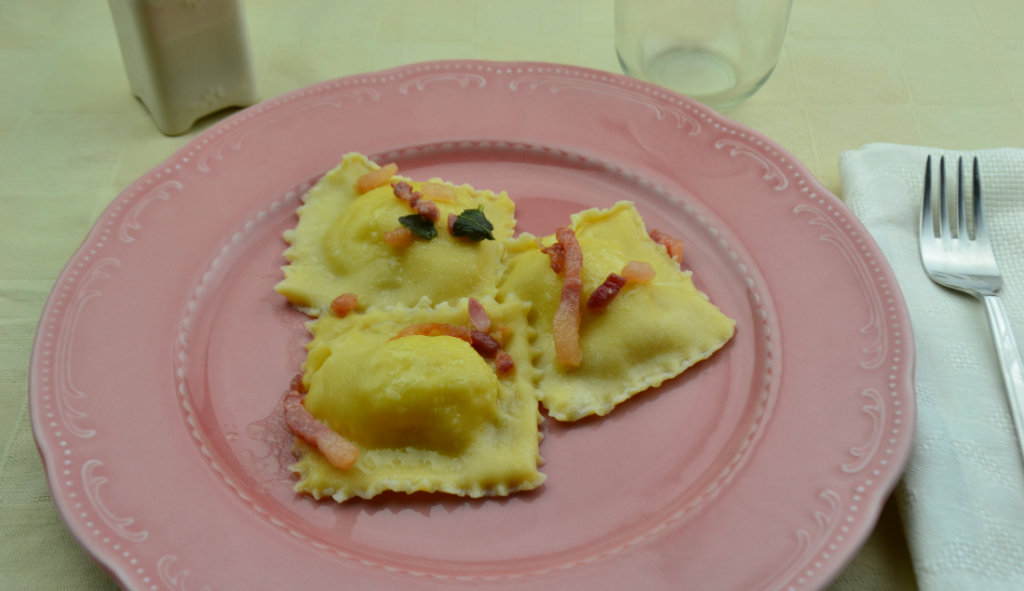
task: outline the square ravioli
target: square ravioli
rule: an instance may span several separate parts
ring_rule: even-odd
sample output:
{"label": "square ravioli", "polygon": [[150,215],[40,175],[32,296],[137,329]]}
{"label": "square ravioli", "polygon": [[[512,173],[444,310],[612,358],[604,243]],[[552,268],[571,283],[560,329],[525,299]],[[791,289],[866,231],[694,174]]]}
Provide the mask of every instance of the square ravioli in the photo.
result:
{"label": "square ravioli", "polygon": [[320,452],[297,436],[294,449],[301,459],[290,468],[300,476],[294,490],[320,498],[327,495],[340,502],[353,497],[369,498],[387,490],[402,492],[435,491],[473,497],[500,495],[537,488],[546,477],[538,471],[541,416],[533,387],[535,377],[530,361],[532,332],[526,320],[531,305],[509,295],[500,305],[491,297],[480,298],[504,349],[516,363],[511,373],[498,377],[494,367],[466,342],[452,336],[395,336],[412,325],[443,324],[465,327],[471,323],[468,299],[460,299],[454,307],[445,302],[433,307],[427,297],[413,307],[374,308],[342,318],[327,313],[309,324],[315,338],[308,344],[303,381],[308,390],[304,404],[310,414],[359,448],[359,457],[352,469],[342,470],[332,466]]}
{"label": "square ravioli", "polygon": [[[606,210],[591,209],[572,215],[572,226],[583,254],[582,278],[583,302],[613,273],[620,273],[630,260],[651,264],[656,275],[649,284],[628,282],[604,312],[583,311],[578,335],[583,358],[578,368],[563,368],[557,363],[552,326],[565,278],[551,269],[549,256],[540,250],[532,236],[526,235],[508,245],[511,258],[498,292],[498,302],[511,297],[532,302],[529,320],[537,335],[532,345],[538,378],[536,384],[537,396],[554,419],[571,422],[592,414],[604,415],[636,393],[661,384],[717,351],[733,336],[735,324],[694,287],[689,270],[684,273],[663,247],[648,236],[643,220],[630,202],[621,202]],[[552,236],[541,241],[546,247],[556,241]]]}
{"label": "square ravioli", "polygon": [[[359,299],[360,309],[397,305],[414,306],[426,295],[433,302],[455,304],[463,297],[493,295],[502,272],[504,241],[514,235],[514,205],[507,195],[475,190],[468,185],[458,186],[435,179],[422,184],[396,175],[390,181],[405,181],[440,210],[440,229],[432,240],[416,239],[404,247],[385,244],[385,233],[402,227],[398,218],[416,213],[408,203],[396,197],[390,182],[360,195],[357,185],[361,176],[381,168],[361,154],[348,154],[309,191],[297,211],[299,222],[296,228],[285,232],[284,237],[290,246],[284,253],[290,264],[282,268],[286,278],[277,284],[276,290],[309,315],[318,316],[342,293],[355,293]],[[493,240],[474,241],[452,237],[444,228],[448,216],[479,208],[493,225]]]}

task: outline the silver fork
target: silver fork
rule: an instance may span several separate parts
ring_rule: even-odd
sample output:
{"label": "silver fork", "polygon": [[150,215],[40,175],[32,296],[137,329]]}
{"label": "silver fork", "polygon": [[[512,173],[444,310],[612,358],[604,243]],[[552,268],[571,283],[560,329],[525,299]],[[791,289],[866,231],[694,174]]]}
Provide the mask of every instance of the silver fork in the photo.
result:
{"label": "silver fork", "polygon": [[957,198],[956,237],[952,233],[953,229],[946,198],[946,182],[944,156],[939,161],[939,203],[938,234],[935,230],[936,221],[931,192],[931,156],[928,156],[926,166],[919,238],[922,262],[930,278],[941,285],[968,293],[980,299],[985,305],[1003,376],[1021,452],[1024,454],[1024,366],[1004,307],[997,294],[1002,285],[1002,278],[995,259],[985,222],[981,193],[978,159],[974,157],[972,178],[973,210],[973,239],[969,235],[964,190],[963,158],[959,159],[957,167]]}

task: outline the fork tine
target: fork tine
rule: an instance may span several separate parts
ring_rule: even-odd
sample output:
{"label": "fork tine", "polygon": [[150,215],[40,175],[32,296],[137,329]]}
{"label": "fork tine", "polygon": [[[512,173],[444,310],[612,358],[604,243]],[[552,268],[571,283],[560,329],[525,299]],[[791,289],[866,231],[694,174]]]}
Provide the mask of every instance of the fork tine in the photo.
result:
{"label": "fork tine", "polygon": [[[935,238],[935,228],[932,208],[931,189],[932,178],[931,167],[932,159],[929,154],[926,163],[926,168],[924,182],[924,192],[922,205],[919,235],[923,241],[925,235],[929,235]],[[927,228],[928,234],[924,234]]]}
{"label": "fork tine", "polygon": [[939,231],[941,237],[945,243],[951,239],[951,230],[949,224],[949,217],[946,187],[946,178],[944,160],[944,156],[940,157],[939,172],[939,191],[938,196],[939,200],[940,220]]}
{"label": "fork tine", "polygon": [[988,234],[983,209],[979,166],[977,156],[973,161],[972,187],[975,234],[975,240],[988,242]]}
{"label": "fork tine", "polygon": [[964,190],[963,157],[958,158],[957,171],[957,238],[965,241],[969,239],[967,228],[966,210]]}

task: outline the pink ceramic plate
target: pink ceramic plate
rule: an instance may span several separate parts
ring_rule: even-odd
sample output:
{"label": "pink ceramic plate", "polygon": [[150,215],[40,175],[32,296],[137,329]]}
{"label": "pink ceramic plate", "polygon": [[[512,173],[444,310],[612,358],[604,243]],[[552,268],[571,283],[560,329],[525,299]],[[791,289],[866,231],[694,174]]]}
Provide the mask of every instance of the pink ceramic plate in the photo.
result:
{"label": "pink ceramic plate", "polygon": [[[75,538],[128,590],[479,588],[803,590],[822,588],[843,568],[869,533],[907,458],[915,416],[912,383],[913,349],[907,312],[892,274],[875,244],[845,206],[776,143],[679,95],[620,76],[578,68],[526,63],[437,62],[325,82],[252,107],[211,128],[125,190],[108,208],[58,280],[41,320],[31,367],[31,417],[56,504]],[[370,501],[318,502],[291,493],[289,437],[283,427],[278,401],[304,355],[304,319],[273,291],[284,263],[282,238],[304,191],[351,150],[395,162],[411,178],[439,177],[507,192],[517,202],[519,229],[545,235],[581,209],[632,199],[649,225],[686,239],[686,266],[713,301],[738,322],[736,337],[710,360],[620,406],[611,415],[564,425],[548,419],[542,448],[548,482],[532,493],[476,500],[439,495],[387,494]]]}

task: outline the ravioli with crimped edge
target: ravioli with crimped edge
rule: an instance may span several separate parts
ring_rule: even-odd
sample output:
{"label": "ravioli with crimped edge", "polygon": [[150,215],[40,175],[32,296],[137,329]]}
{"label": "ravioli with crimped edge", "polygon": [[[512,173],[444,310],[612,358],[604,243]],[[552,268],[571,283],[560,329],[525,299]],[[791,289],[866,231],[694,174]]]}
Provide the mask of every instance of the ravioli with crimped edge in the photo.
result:
{"label": "ravioli with crimped edge", "polygon": [[654,229],[649,233],[631,202],[580,212],[553,235],[540,240],[526,233],[514,239],[514,206],[507,196],[433,179],[424,183],[398,176],[395,164],[380,167],[359,154],[349,154],[304,197],[296,229],[285,232],[287,265],[277,290],[314,320],[307,325],[313,335],[301,370],[284,399],[285,421],[295,436],[297,491],[342,502],[353,497],[370,498],[382,492],[441,492],[474,497],[530,490],[542,484],[538,400],[553,418],[566,422],[609,412],[619,403],[678,374],[717,351],[733,336],[735,324],[694,287],[690,272],[679,270],[684,243]]}
{"label": "ravioli with crimped edge", "polygon": [[[627,282],[604,312],[584,313],[579,328],[580,366],[567,368],[557,362],[552,327],[564,278],[550,269],[550,258],[528,233],[509,243],[509,269],[499,285],[498,300],[513,296],[531,302],[530,323],[537,332],[534,363],[538,371],[537,394],[550,415],[560,421],[574,421],[589,415],[607,415],[615,406],[639,392],[658,385],[713,354],[733,336],[735,324],[694,287],[690,271],[680,271],[679,262],[670,257],[665,246],[655,243],[648,235],[643,221],[631,203],[623,201],[606,210],[591,209],[573,215],[571,224],[583,253],[582,292],[587,296],[599,288],[610,274],[617,273],[633,260],[651,265],[655,275],[649,283]],[[540,240],[545,247],[555,242],[554,235]]]}
{"label": "ravioli with crimped edge", "polygon": [[495,327],[501,327],[502,349],[515,360],[516,370],[500,377],[493,365],[464,340],[450,336],[398,335],[408,327],[429,324],[459,326],[470,325],[469,304],[464,298],[455,306],[442,303],[434,307],[426,297],[415,307],[398,306],[339,317],[327,313],[310,325],[314,337],[307,347],[309,353],[303,367],[303,382],[308,391],[303,404],[310,414],[360,449],[357,461],[349,469],[341,470],[300,437],[295,440],[300,459],[291,469],[300,476],[294,490],[320,498],[327,495],[339,502],[355,496],[369,498],[387,490],[403,492],[445,492],[464,496],[503,495],[538,487],[546,477],[538,471],[541,416],[533,390],[529,343],[532,332],[526,320],[530,305],[512,296],[500,304],[488,297],[480,301]]}
{"label": "ravioli with crimped edge", "polygon": [[[382,307],[396,305],[415,306],[424,295],[434,303],[447,302],[454,305],[462,297],[493,295],[502,269],[503,241],[512,237],[515,225],[514,205],[506,194],[474,189],[468,185],[457,186],[436,179],[423,183],[396,176],[385,178],[383,184],[360,194],[359,179],[381,168],[361,154],[348,154],[307,193],[297,211],[299,221],[296,228],[285,232],[284,237],[289,246],[284,253],[290,264],[283,268],[285,279],[276,285],[276,290],[309,315],[319,316],[339,294],[355,293],[364,304]],[[415,213],[406,202],[396,197],[392,183],[405,182],[436,206],[444,224],[448,216],[483,207],[484,214],[493,225],[494,240],[472,241],[454,237],[444,230],[431,240],[416,240],[399,247],[385,243],[385,235],[399,227],[398,219]]]}

